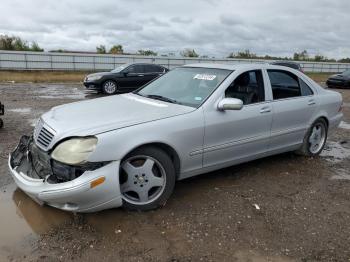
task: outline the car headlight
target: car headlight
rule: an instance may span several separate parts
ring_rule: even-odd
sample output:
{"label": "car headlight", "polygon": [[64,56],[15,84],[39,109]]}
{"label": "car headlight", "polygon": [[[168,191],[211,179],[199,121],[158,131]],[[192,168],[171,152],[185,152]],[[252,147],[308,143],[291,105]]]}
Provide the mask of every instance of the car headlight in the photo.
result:
{"label": "car headlight", "polygon": [[103,77],[98,75],[96,76],[87,76],[87,81],[93,81],[98,80],[102,78]]}
{"label": "car headlight", "polygon": [[55,160],[69,165],[75,165],[84,163],[87,159],[90,154],[95,150],[97,143],[97,137],[87,137],[85,138],[73,138],[63,142],[56,147],[50,156]]}

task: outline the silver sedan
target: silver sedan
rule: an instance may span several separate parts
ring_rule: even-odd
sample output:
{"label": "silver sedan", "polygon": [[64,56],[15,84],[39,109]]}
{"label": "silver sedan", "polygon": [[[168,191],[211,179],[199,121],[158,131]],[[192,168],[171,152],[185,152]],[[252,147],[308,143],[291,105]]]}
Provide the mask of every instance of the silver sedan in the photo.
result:
{"label": "silver sedan", "polygon": [[307,156],[317,156],[323,149],[329,132],[338,126],[342,118],[342,99],[341,94],[324,89],[304,74],[291,68],[264,64],[239,65],[195,64],[177,68],[132,93],[101,98],[59,106],[42,115],[32,135],[22,137],[18,146],[9,158],[9,167],[16,184],[38,203],[76,212],[90,212],[122,206],[132,210],[150,210],[164,205],[173,191],[176,181],[211,171],[259,158],[290,151]]}

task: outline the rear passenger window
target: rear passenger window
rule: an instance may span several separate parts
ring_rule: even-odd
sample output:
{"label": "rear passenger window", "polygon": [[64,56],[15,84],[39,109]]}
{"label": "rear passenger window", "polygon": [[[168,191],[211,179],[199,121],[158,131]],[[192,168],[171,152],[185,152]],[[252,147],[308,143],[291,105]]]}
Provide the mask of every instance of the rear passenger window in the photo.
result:
{"label": "rear passenger window", "polygon": [[146,68],[146,73],[160,73],[164,71],[164,69],[159,66],[155,65],[147,65]]}
{"label": "rear passenger window", "polygon": [[144,73],[144,66],[142,65],[133,65],[129,67],[128,67],[126,71],[126,72],[131,73]]}
{"label": "rear passenger window", "polygon": [[311,88],[301,79],[299,79],[300,83],[302,96],[309,96],[314,94]]}
{"label": "rear passenger window", "polygon": [[299,85],[298,77],[291,73],[286,71],[278,70],[268,70],[268,74],[270,79],[273,95],[274,100],[278,99],[282,99],[301,96],[301,89]]}

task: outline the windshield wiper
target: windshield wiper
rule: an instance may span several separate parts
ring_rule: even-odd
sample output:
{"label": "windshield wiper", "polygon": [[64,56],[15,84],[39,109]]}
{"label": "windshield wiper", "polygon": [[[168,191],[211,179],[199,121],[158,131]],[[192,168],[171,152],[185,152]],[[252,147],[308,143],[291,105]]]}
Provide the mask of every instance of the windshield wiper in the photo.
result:
{"label": "windshield wiper", "polygon": [[180,103],[176,100],[169,98],[159,95],[154,95],[150,94],[152,95],[145,95],[145,97],[154,99],[159,100],[166,102],[173,103],[178,103],[178,104]]}

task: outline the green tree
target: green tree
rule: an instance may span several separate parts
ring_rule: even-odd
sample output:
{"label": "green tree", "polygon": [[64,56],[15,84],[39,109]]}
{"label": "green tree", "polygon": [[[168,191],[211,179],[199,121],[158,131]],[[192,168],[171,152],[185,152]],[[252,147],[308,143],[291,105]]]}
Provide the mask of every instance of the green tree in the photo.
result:
{"label": "green tree", "polygon": [[41,48],[40,47],[37,42],[33,41],[35,42],[32,42],[31,47],[31,51],[39,52],[43,52],[45,50]]}
{"label": "green tree", "polygon": [[249,49],[245,49],[247,50],[240,51],[239,50],[236,54],[232,52],[229,54],[228,58],[240,58],[247,59],[258,58],[258,57],[255,53],[251,53]]}
{"label": "green tree", "polygon": [[142,50],[138,50],[138,52],[136,52],[140,55],[147,56],[155,56],[159,55],[155,52],[151,50],[144,50],[140,49]]}
{"label": "green tree", "polygon": [[0,49],[3,50],[14,50],[13,41],[14,40],[13,37],[10,37],[6,35],[0,35]]}
{"label": "green tree", "polygon": [[106,54],[106,47],[103,45],[98,46],[96,48],[96,52],[100,54]]}
{"label": "green tree", "polygon": [[122,54],[124,53],[122,45],[115,45],[110,49],[109,53],[114,54]]}
{"label": "green tree", "polygon": [[345,63],[350,63],[350,58],[341,58],[343,59],[339,59],[338,62]]}
{"label": "green tree", "polygon": [[36,42],[32,42],[32,43],[30,46],[27,41],[22,40],[20,37],[4,35],[0,35],[0,49],[3,50],[22,51],[38,51],[42,52],[44,50],[43,49],[39,47],[39,46]]}
{"label": "green tree", "polygon": [[309,59],[309,55],[307,51],[308,50],[303,50],[302,52],[298,53],[299,52],[294,53],[293,58],[293,60],[302,61],[306,61],[311,59]]}
{"label": "green tree", "polygon": [[181,51],[181,54],[180,52],[181,56],[186,57],[199,57],[199,54],[196,53],[194,49],[192,49],[186,48],[188,49],[183,49],[185,50]]}
{"label": "green tree", "polygon": [[240,58],[248,58],[246,59],[253,58],[257,58],[257,55],[255,53],[251,53],[249,49],[247,49],[243,51],[239,51],[237,54],[237,57]]}

